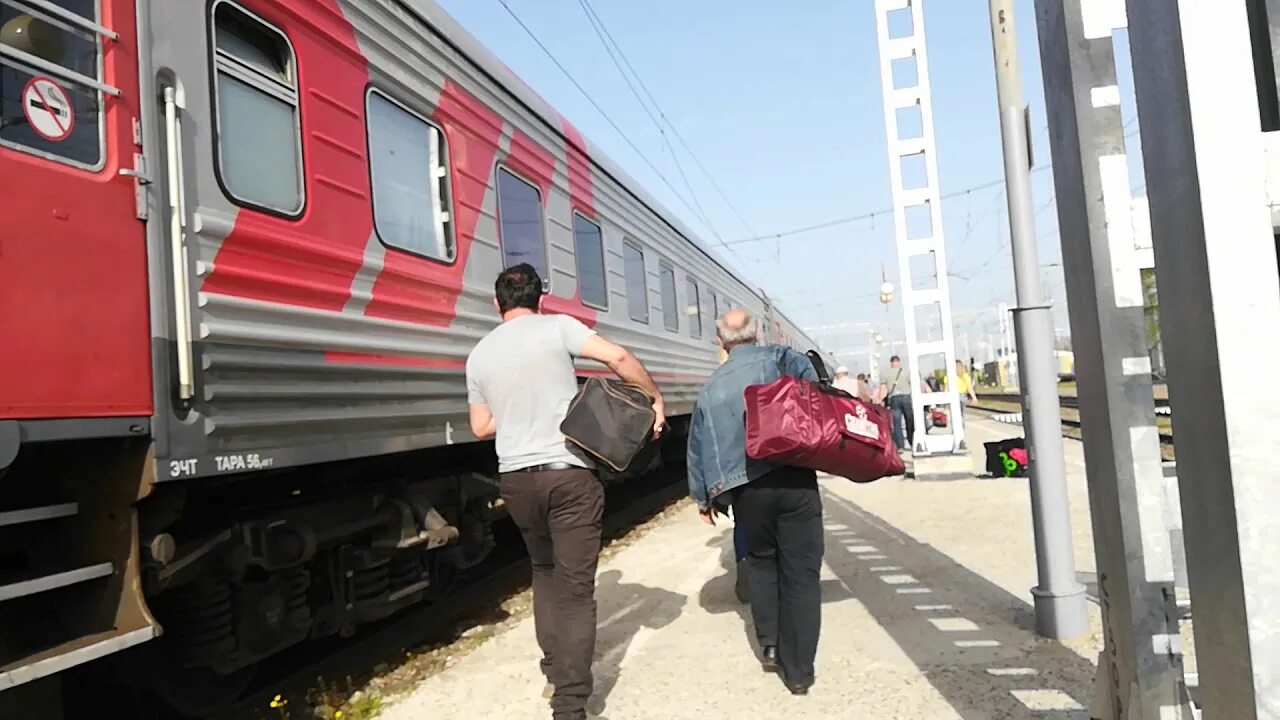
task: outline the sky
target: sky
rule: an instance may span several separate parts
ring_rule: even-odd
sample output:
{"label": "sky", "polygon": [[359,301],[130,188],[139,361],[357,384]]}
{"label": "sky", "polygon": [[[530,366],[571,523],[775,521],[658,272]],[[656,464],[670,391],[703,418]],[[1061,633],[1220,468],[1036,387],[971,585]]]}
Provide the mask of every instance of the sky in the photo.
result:
{"label": "sky", "polygon": [[[873,0],[811,0],[504,0],[590,96],[585,97],[497,0],[437,0],[455,18],[666,207],[700,233],[701,240],[803,327],[847,326],[840,334],[827,330],[818,338],[829,351],[868,346],[870,322],[890,340],[902,339],[902,307],[896,300],[887,308],[877,300],[882,273],[899,286],[892,213],[887,212],[809,232],[776,236],[789,230],[888,210],[892,203]],[[961,350],[971,354],[997,330],[997,304],[1014,302],[1013,281],[1003,184],[1003,167],[987,2],[983,0],[929,0],[924,6],[941,194],[960,193],[942,204],[955,335]],[[1056,324],[1065,331],[1067,321],[1033,3],[1018,0],[1016,14],[1024,93],[1030,106],[1035,168],[1032,175],[1042,279],[1055,306]],[[592,9],[632,68],[658,105],[648,111],[626,83],[587,17]],[[1134,114],[1127,74],[1121,70],[1122,109],[1126,122]]]}

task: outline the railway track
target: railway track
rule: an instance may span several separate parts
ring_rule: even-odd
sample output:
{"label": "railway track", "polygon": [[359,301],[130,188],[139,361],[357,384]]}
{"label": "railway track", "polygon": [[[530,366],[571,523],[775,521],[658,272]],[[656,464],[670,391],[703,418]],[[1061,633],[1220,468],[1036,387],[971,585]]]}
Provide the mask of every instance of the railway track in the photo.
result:
{"label": "railway track", "polygon": [[[979,402],[1010,403],[1020,407],[1021,396],[1017,393],[998,392],[1000,393],[989,392],[987,393],[978,393]],[[1059,396],[1060,406],[1064,409],[1078,410],[1079,406],[1078,396],[1071,394],[1063,394]],[[1154,399],[1157,415],[1167,416],[1171,414],[1168,398],[1157,395]]]}
{"label": "railway track", "polygon": [[[969,409],[989,414],[994,417],[1002,415],[1015,416],[1010,418],[1016,424],[1021,424],[1021,397],[1015,393],[978,393],[979,403],[970,405]],[[1165,460],[1174,460],[1174,439],[1170,420],[1171,412],[1167,397],[1156,396],[1155,401],[1162,456]],[[1065,394],[1060,396],[1063,435],[1078,440],[1082,439],[1078,396]]]}
{"label": "railway track", "polygon": [[[529,588],[530,571],[523,543],[509,518],[501,518],[494,527],[497,545],[488,560],[454,578],[447,594],[442,599],[413,608],[369,626],[352,638],[305,642],[286,651],[258,669],[250,685],[230,706],[211,713],[180,713],[152,691],[119,685],[117,679],[95,676],[91,667],[70,681],[78,690],[68,693],[66,718],[102,717],[103,700],[111,697],[112,712],[106,714],[138,720],[185,720],[191,717],[214,720],[257,720],[312,717],[317,694],[328,696],[334,710],[371,678],[397,669],[410,656],[457,642],[468,628],[505,620],[503,602]],[[683,467],[674,467],[607,488],[604,524],[604,551],[632,530],[686,496]]]}

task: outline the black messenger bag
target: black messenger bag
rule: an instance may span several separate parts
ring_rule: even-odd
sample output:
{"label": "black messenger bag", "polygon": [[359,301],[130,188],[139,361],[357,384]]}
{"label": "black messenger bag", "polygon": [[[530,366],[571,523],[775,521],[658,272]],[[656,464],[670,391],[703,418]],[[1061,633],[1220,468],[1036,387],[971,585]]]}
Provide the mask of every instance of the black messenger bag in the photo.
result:
{"label": "black messenger bag", "polygon": [[652,429],[656,419],[652,406],[653,400],[642,388],[615,379],[591,378],[586,380],[571,403],[560,429],[567,439],[601,463],[616,472],[624,472],[634,465],[641,470],[637,459],[647,462],[655,445]]}

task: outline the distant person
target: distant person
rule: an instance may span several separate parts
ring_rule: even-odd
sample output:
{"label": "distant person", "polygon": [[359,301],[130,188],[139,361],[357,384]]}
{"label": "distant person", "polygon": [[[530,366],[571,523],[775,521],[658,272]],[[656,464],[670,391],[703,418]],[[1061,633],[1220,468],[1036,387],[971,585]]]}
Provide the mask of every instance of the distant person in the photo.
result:
{"label": "distant person", "polygon": [[465,362],[471,430],[477,438],[496,437],[501,497],[525,541],[532,565],[535,632],[542,653],[541,668],[551,687],[550,700],[554,720],[585,720],[587,702],[594,686],[591,669],[596,635],[595,575],[601,542],[604,491],[588,460],[558,429],[578,388],[573,357],[583,357],[604,363],[622,380],[640,386],[654,398],[655,436],[666,426],[663,398],[650,375],[630,351],[604,339],[570,315],[540,314],[544,283],[532,265],[520,264],[504,270],[495,281],[495,303],[502,322],[476,345]]}
{"label": "distant person", "polygon": [[962,361],[958,359],[955,364],[957,381],[956,391],[959,397],[959,401],[962,409],[967,408],[971,402],[977,402],[977,397],[973,386],[972,377]]}
{"label": "distant person", "polygon": [[901,453],[907,449],[907,418],[913,414],[911,395],[911,379],[902,365],[900,356],[895,355],[890,358],[890,366],[882,376],[877,400],[885,402],[891,411],[893,441]]}
{"label": "distant person", "polygon": [[779,377],[780,367],[788,375],[816,382],[818,375],[808,358],[792,349],[776,345],[760,346],[758,321],[744,310],[732,309],[717,319],[717,338],[730,355],[699,391],[689,430],[687,461],[690,493],[704,522],[714,525],[713,501],[728,493],[737,523],[745,528],[748,553],[747,564],[752,614],[757,638],[762,648],[761,666],[768,672],[780,670],[784,683],[793,695],[806,695],[816,679],[814,666],[821,621],[820,571],[823,553],[822,507],[814,471],[751,460],[746,455],[743,396],[746,386],[771,382]]}
{"label": "distant person", "polygon": [[847,367],[839,366],[831,385],[848,393],[852,396],[867,403],[872,401],[871,394],[865,380],[865,375],[860,374],[855,378],[850,377]]}
{"label": "distant person", "polygon": [[835,372],[835,376],[831,384],[836,388],[844,391],[855,397],[860,397],[860,393],[861,389],[857,380],[851,378],[847,367],[843,366],[839,366]]}
{"label": "distant person", "polygon": [[859,389],[858,397],[865,402],[872,402],[872,394],[867,375],[864,373],[859,373],[856,378]]}

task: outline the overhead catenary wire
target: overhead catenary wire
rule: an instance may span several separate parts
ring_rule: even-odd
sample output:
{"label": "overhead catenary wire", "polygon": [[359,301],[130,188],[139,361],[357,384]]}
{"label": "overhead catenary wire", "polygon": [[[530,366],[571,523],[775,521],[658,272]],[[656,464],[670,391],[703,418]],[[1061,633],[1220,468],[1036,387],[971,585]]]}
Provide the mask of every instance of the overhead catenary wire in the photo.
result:
{"label": "overhead catenary wire", "polygon": [[[782,231],[726,241],[726,245],[737,245],[783,238],[875,218],[879,216],[888,215],[894,212],[894,208],[884,208],[877,210],[857,215],[838,218],[823,222],[789,229]],[[947,200],[994,187],[1005,185],[1002,179],[973,186],[941,195],[939,200]],[[1052,165],[1045,165],[1035,168],[1032,172],[1039,172],[1050,169]]]}
{"label": "overhead catenary wire", "polygon": [[[509,5],[507,0],[496,0],[521,28],[564,75],[646,165],[650,168],[678,200],[692,213],[696,216],[698,212],[657,167],[639,148],[593,97]],[[719,244],[728,246],[722,239]]]}
{"label": "overhead catenary wire", "polygon": [[[682,164],[669,139],[662,123],[649,107],[623,66],[631,68],[623,53],[586,0],[579,0],[579,4],[610,59],[619,73],[630,91],[654,125],[663,141],[663,145],[671,156],[676,169],[696,209],[698,216],[719,240],[723,239],[706,212],[686,174]],[[635,75],[637,83],[644,83],[632,68],[631,73]]]}
{"label": "overhead catenary wire", "polygon": [[[997,212],[1000,201],[1004,198],[1003,181],[982,184],[949,194],[943,198],[963,196],[969,198],[970,204],[966,209],[966,225],[964,233],[954,249],[959,253],[975,227],[975,213],[972,207],[973,194],[999,186],[1001,191],[994,194],[990,203],[977,213],[976,217],[980,219]],[[991,256],[973,267],[960,272],[953,265],[948,268],[948,276],[959,279],[966,282],[987,269],[1002,253],[1007,255],[1008,249],[1007,243],[1002,243]],[[800,306],[787,306],[790,311],[798,311],[826,305],[834,302],[838,299],[846,302],[878,297],[878,292],[861,295],[848,295],[843,291],[827,295],[827,299]],[[1056,198],[1051,196],[1048,201],[1039,207],[1036,212],[1038,217],[1055,204]],[[812,296],[812,293],[804,292],[804,296]],[[959,255],[950,258],[953,262]],[[766,240],[775,239],[767,236]]]}
{"label": "overhead catenary wire", "polygon": [[675,125],[666,115],[643,79],[634,68],[602,20],[595,11],[589,0],[579,0],[587,13],[594,18],[600,29],[617,50],[624,64],[634,77],[659,116],[667,125],[675,138],[702,172],[712,187],[747,231],[753,235],[757,234],[756,231],[718,183],[715,178],[691,147]]}

